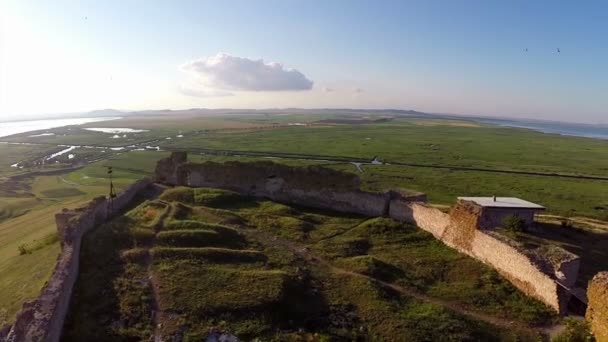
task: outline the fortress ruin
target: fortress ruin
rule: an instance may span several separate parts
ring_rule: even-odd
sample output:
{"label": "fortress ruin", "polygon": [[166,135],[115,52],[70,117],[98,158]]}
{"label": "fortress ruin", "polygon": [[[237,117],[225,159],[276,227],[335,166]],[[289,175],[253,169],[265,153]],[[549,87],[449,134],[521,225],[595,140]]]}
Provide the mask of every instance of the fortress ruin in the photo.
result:
{"label": "fortress ruin", "polygon": [[[494,214],[473,200],[462,198],[446,213],[427,204],[426,195],[401,189],[394,189],[381,192],[368,192],[360,189],[358,176],[316,166],[294,167],[268,162],[188,163],[186,153],[172,153],[170,157],[160,160],[155,169],[155,181],[162,184],[195,187],[206,187],[226,189],[250,196],[267,198],[279,202],[370,216],[383,216],[416,225],[447,245],[491,266],[522,291],[546,304],[561,314],[565,313],[578,273],[581,258],[556,246],[549,256],[537,251],[530,251],[492,230],[498,220],[495,215],[504,215],[504,210]],[[107,199],[100,196],[81,208],[63,211],[55,216],[62,248],[54,272],[38,298],[25,303],[14,324],[0,329],[0,340],[13,342],[24,341],[59,341],[75,281],[78,275],[80,246],[84,234],[112,217],[107,212]],[[587,316],[600,341],[608,325],[608,317],[605,313],[608,283],[605,274],[596,276],[589,288],[589,306]],[[136,182],[119,194],[114,201],[115,214],[125,209],[139,193],[155,186],[152,181],[144,179]]]}
{"label": "fortress ruin", "polygon": [[358,176],[317,166],[301,167],[292,167],[265,161],[249,163],[235,161],[219,163],[209,161],[202,163],[189,163],[185,152],[173,152],[171,156],[158,162],[155,172],[157,182],[178,186],[222,188],[250,196],[267,198],[278,202],[359,214],[367,216],[387,216],[399,221],[411,223],[429,232],[447,245],[492,266],[523,292],[545,303],[561,314],[566,312],[571,290],[576,281],[580,262],[580,257],[554,246],[550,257],[521,247],[513,241],[490,230],[500,224],[505,216],[513,214],[521,215],[523,219],[531,223],[530,213],[545,208],[520,200],[510,206],[501,198],[502,207],[494,208],[478,204],[480,198],[461,198],[448,214],[426,204],[426,195],[401,189],[393,189],[383,192],[371,192],[360,190]]}

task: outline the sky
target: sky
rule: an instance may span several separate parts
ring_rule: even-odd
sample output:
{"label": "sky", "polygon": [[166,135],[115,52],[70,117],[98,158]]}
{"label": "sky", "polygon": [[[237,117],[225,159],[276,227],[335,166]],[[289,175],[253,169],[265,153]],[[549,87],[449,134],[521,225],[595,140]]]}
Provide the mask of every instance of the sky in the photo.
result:
{"label": "sky", "polygon": [[604,1],[433,1],[357,1],[353,0],[293,1],[130,1],[68,1],[0,0],[0,119],[13,118],[34,114],[78,112],[106,108],[126,110],[205,108],[380,108],[411,109],[434,113],[451,113],[608,124],[608,2]]}

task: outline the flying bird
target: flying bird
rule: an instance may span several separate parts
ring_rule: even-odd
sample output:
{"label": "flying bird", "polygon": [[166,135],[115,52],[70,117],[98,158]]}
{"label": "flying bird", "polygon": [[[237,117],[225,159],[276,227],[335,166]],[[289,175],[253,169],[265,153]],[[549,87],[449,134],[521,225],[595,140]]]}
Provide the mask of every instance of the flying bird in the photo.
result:
{"label": "flying bird", "polygon": [[561,53],[560,49],[558,47],[557,49],[557,53]]}

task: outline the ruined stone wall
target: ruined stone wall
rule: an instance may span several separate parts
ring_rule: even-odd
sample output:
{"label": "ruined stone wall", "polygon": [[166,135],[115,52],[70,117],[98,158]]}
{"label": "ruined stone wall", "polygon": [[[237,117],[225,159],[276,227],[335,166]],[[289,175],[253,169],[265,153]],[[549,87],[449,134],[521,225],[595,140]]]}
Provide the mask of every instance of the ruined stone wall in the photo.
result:
{"label": "ruined stone wall", "polygon": [[[52,275],[43,289],[39,297],[25,303],[17,315],[15,323],[9,328],[2,329],[4,336],[0,335],[3,341],[11,342],[32,341],[59,341],[65,317],[67,313],[74,284],[78,276],[80,247],[83,235],[98,224],[110,218],[107,209],[107,201],[105,197],[98,197],[82,207],[70,210],[66,209],[56,215],[56,221],[60,242],[62,248]],[[150,180],[139,180],[120,193],[114,200],[114,212],[118,212],[131,202],[136,195],[150,184]]]}
{"label": "ruined stone wall", "polygon": [[478,231],[480,217],[483,215],[483,208],[480,207],[471,202],[460,201],[450,210],[450,222],[441,239],[445,243],[462,251],[469,252],[472,250],[476,232]]}
{"label": "ruined stone wall", "polygon": [[586,319],[590,322],[592,332],[598,342],[608,342],[608,272],[600,272],[593,277],[589,284],[587,292],[588,304],[586,315]]}
{"label": "ruined stone wall", "polygon": [[450,222],[450,218],[449,214],[445,213],[422,202],[412,201],[407,201],[399,199],[392,199],[389,208],[389,216],[395,220],[408,222],[416,225],[433,234],[437,239],[441,239],[446,229]]}
{"label": "ruined stone wall", "polygon": [[173,179],[179,185],[222,188],[257,197],[265,197],[275,201],[373,216],[387,215],[396,220],[412,223],[429,232],[449,246],[491,265],[523,292],[544,302],[559,312],[565,312],[569,293],[563,288],[575,283],[580,261],[578,257],[567,256],[547,261],[543,255],[528,253],[523,247],[479,229],[492,224],[493,217],[502,213],[486,213],[485,209],[472,202],[459,201],[448,214],[417,201],[426,200],[425,196],[398,189],[382,193],[366,192],[359,190],[359,178],[355,175],[318,167],[296,168],[270,162],[244,163],[236,162],[219,163],[209,162],[198,164],[184,163],[175,165],[174,160],[184,161],[184,155],[176,156],[172,156],[159,164],[157,179]]}
{"label": "ruined stone wall", "polygon": [[207,162],[199,164],[185,164],[177,169],[176,173],[186,173],[185,185],[193,187],[213,187],[226,189],[257,197],[264,197],[279,202],[294,204],[343,212],[356,213],[368,216],[382,216],[387,214],[390,194],[384,193],[367,192],[359,190],[359,178],[355,175],[319,167],[291,167],[270,162],[245,163],[235,162],[220,163]]}
{"label": "ruined stone wall", "polygon": [[172,185],[183,185],[184,181],[182,175],[177,173],[177,166],[183,164],[187,162],[187,152],[174,152],[167,158],[165,158],[158,161],[155,170],[155,181],[161,183]]}
{"label": "ruined stone wall", "polygon": [[468,245],[469,249],[463,251],[483,262],[493,266],[499,272],[509,280],[524,293],[545,303],[560,313],[565,313],[567,306],[567,293],[562,293],[561,287],[552,274],[543,272],[540,266],[524,253],[511,245],[497,238],[482,231],[477,230],[474,235],[473,241]]}
{"label": "ruined stone wall", "polygon": [[580,258],[557,247],[552,247],[562,250],[559,254],[552,250],[553,261],[548,258],[544,253],[531,253],[523,247],[497,234],[479,229],[484,212],[482,208],[471,202],[461,201],[451,209],[450,215],[425,204],[392,199],[390,205],[389,216],[394,219],[412,223],[429,232],[447,245],[481,261],[493,267],[519,289],[526,294],[535,298],[545,303],[560,313],[565,313],[570,295],[566,288],[573,286],[576,281],[580,262]]}

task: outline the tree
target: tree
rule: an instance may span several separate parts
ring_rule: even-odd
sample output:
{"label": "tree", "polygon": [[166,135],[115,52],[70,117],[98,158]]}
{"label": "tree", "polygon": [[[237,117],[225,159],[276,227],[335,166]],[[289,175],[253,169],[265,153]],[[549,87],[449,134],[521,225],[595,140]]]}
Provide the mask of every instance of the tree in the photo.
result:
{"label": "tree", "polygon": [[525,232],[526,230],[526,225],[525,221],[518,216],[516,215],[510,215],[506,217],[505,217],[503,221],[503,227],[513,232]]}

